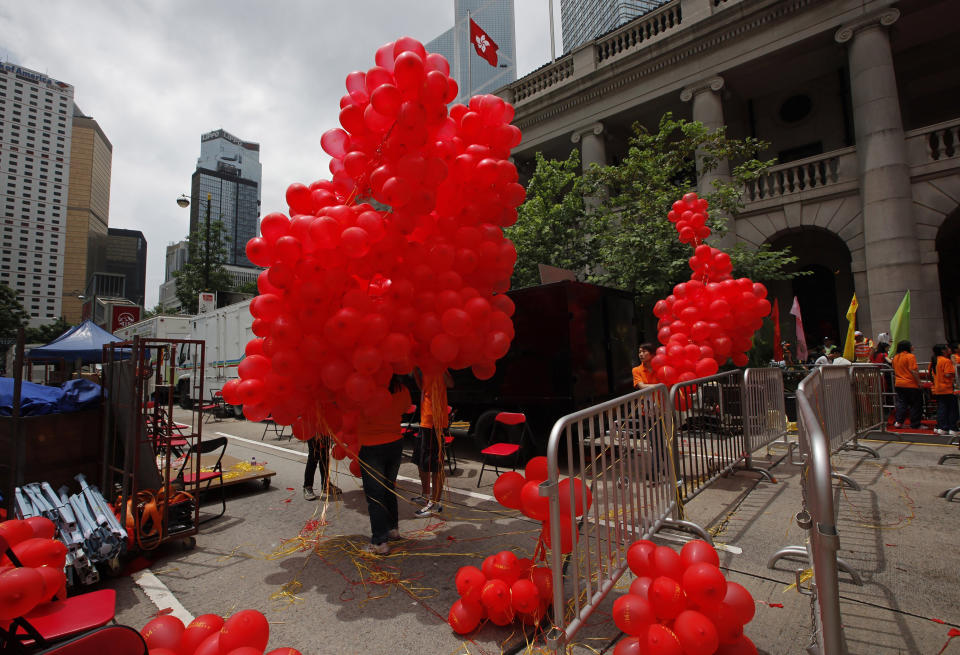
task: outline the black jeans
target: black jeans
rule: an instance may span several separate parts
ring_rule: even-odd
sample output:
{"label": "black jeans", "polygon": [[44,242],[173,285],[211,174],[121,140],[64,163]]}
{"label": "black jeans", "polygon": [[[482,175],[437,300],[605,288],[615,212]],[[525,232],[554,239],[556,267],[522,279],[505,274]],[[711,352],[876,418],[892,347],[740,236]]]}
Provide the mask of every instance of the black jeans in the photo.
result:
{"label": "black jeans", "polygon": [[304,474],[304,487],[312,488],[314,484],[315,472],[319,465],[321,476],[321,488],[325,488],[329,470],[329,438],[325,437],[319,437],[308,441],[308,457]]}
{"label": "black jeans", "polygon": [[920,428],[922,421],[922,393],[920,389],[914,388],[896,387],[896,397],[895,422],[902,424],[908,409],[910,414],[910,426],[913,428]]}
{"label": "black jeans", "polygon": [[403,441],[399,439],[390,443],[360,447],[359,456],[362,466],[362,483],[367,502],[372,534],[371,542],[375,545],[387,542],[389,531],[398,527],[398,505],[395,487],[402,456]]}
{"label": "black jeans", "polygon": [[957,429],[958,411],[957,397],[952,394],[938,394],[933,396],[937,402],[937,423],[936,427],[942,430],[950,430],[952,431]]}

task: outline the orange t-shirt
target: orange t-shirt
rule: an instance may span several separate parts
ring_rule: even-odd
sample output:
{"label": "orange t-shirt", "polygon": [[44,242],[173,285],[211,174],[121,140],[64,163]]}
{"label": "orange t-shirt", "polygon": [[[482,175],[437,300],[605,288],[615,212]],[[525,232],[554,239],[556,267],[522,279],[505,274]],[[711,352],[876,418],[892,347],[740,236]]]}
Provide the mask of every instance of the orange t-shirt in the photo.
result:
{"label": "orange t-shirt", "polygon": [[653,369],[641,363],[640,366],[634,367],[632,370],[633,384],[634,388],[638,388],[639,384],[654,384],[657,382]]}
{"label": "orange t-shirt", "polygon": [[956,369],[954,363],[946,357],[938,357],[934,375],[933,385],[931,391],[932,394],[937,395],[952,394],[953,392]]}
{"label": "orange t-shirt", "polygon": [[402,415],[410,405],[411,400],[409,391],[405,387],[391,395],[391,403],[387,409],[375,416],[361,415],[357,428],[358,439],[361,446],[367,446],[380,445],[398,440],[402,437],[400,426]]}
{"label": "orange t-shirt", "polygon": [[895,387],[908,388],[920,388],[915,379],[910,373],[910,369],[918,373],[916,358],[912,353],[906,352],[901,352],[894,356],[893,361],[893,366],[895,374]]}

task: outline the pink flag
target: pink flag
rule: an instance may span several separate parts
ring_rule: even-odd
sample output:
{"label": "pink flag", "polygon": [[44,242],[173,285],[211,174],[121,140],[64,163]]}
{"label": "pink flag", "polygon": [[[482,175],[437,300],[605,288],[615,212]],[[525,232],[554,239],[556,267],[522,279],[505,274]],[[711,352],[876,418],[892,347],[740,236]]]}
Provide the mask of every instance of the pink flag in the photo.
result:
{"label": "pink flag", "polygon": [[799,362],[805,362],[808,357],[808,352],[802,323],[801,312],[796,295],[789,313],[795,317],[796,329],[796,353]]}

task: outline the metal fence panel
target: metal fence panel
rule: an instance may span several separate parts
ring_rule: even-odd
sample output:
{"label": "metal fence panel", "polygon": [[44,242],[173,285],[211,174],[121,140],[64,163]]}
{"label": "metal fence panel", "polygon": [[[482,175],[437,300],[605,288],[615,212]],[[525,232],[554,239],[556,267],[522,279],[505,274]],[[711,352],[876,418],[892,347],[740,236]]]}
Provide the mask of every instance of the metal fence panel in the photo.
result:
{"label": "metal fence panel", "polygon": [[[564,572],[564,557],[559,547],[550,549],[554,584],[554,626],[547,638],[551,646],[559,649],[573,637],[587,618],[611,590],[627,568],[626,553],[633,541],[651,536],[661,527],[668,524],[683,527],[676,519],[678,504],[671,452],[671,415],[667,390],[664,385],[656,385],[561,418],[552,429],[547,451],[549,479],[541,485],[541,494],[550,497],[550,544],[561,544],[567,540],[573,545]],[[560,480],[561,463],[571,478],[579,478],[592,493],[593,502],[582,518],[573,521],[561,517]],[[563,487],[566,507],[574,506],[576,484]]]}
{"label": "metal fence panel", "polygon": [[830,441],[831,452],[835,451],[857,435],[853,391],[849,372],[850,366],[825,366],[820,368],[821,379],[820,402],[822,406],[822,415],[818,415],[818,419],[824,421],[824,430]]}
{"label": "metal fence panel", "polygon": [[886,415],[883,410],[883,386],[884,382],[880,365],[864,364],[855,364],[849,368],[855,403],[856,435],[862,435],[880,428],[886,423]]}
{"label": "metal fence panel", "polygon": [[744,374],[743,382],[744,390],[744,417],[746,432],[746,439],[748,454],[779,440],[786,441],[787,431],[787,423],[782,370],[777,368],[765,368],[761,369],[747,369]]}

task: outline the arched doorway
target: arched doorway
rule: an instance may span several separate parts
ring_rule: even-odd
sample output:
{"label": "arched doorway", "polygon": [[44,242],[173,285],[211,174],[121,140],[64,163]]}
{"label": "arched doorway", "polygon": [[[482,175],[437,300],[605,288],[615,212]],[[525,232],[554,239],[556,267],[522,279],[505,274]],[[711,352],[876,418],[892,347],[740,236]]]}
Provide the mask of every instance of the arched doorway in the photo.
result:
{"label": "arched doorway", "polygon": [[944,321],[944,332],[948,341],[960,340],[960,208],[945,218],[939,230],[935,242],[939,261],[938,266],[939,280]]}
{"label": "arched doorway", "polygon": [[796,296],[800,306],[808,349],[812,352],[828,337],[841,346],[846,330],[846,312],[855,288],[851,267],[851,255],[844,241],[828,230],[814,227],[805,227],[778,233],[768,241],[773,249],[789,248],[792,254],[798,257],[798,261],[787,269],[801,274],[791,280],[771,282],[768,286],[771,296],[778,299],[780,310],[780,320],[783,337],[791,342],[795,339],[794,320],[788,313]]}

